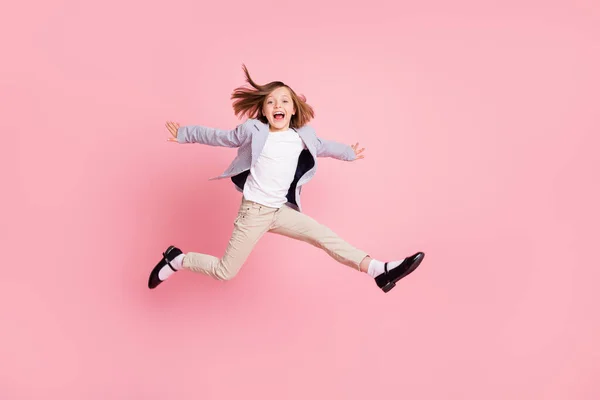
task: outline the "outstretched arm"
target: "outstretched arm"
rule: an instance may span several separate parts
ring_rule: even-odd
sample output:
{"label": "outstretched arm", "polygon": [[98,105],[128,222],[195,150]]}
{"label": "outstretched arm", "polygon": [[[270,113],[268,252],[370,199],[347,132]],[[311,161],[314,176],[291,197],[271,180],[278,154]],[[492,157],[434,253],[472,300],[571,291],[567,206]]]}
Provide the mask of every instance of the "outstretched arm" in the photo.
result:
{"label": "outstretched arm", "polygon": [[364,158],[364,155],[360,155],[365,149],[358,150],[358,143],[351,146],[331,140],[328,140],[317,137],[317,157],[329,157],[345,161],[352,161]]}
{"label": "outstretched arm", "polygon": [[166,126],[172,137],[168,141],[180,143],[180,144],[195,143],[203,144],[212,146],[231,147],[239,147],[245,141],[248,134],[244,123],[239,125],[235,128],[230,130],[224,130],[200,125],[180,126],[177,122],[167,121]]}

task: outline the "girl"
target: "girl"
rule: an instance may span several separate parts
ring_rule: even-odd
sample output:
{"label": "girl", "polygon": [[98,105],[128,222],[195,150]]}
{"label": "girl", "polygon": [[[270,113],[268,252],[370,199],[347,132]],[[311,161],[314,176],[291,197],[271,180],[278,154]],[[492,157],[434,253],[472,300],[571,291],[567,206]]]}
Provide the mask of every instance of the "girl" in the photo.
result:
{"label": "girl", "polygon": [[303,213],[300,198],[302,187],[313,178],[317,168],[317,157],[330,157],[346,161],[353,161],[364,158],[364,148],[358,150],[358,143],[351,146],[319,138],[307,123],[315,116],[312,107],[307,104],[304,96],[298,95],[287,85],[279,81],[274,81],[265,85],[258,85],[250,77],[247,68],[243,65],[246,81],[251,87],[238,87],[231,95],[235,116],[247,115],[248,119],[231,131],[196,125],[180,127],[176,122],[167,122],[166,126],[171,135],[168,141],[181,144],[192,143],[237,148],[237,155],[230,165],[221,175],[209,180],[230,178],[242,196],[233,231],[224,255],[220,258],[211,255],[189,252],[185,254],[177,247],[169,246],[149,275],[148,287],[153,289],[177,271],[184,269],[205,274],[219,280],[230,280],[236,275],[261,237],[268,232],[282,235],[303,241],[322,249],[334,259],[341,263],[373,277],[378,287],[387,293],[395,286],[396,282],[414,271],[425,257],[422,251],[398,261],[385,262],[374,259],[367,253],[346,242],[330,229]]}

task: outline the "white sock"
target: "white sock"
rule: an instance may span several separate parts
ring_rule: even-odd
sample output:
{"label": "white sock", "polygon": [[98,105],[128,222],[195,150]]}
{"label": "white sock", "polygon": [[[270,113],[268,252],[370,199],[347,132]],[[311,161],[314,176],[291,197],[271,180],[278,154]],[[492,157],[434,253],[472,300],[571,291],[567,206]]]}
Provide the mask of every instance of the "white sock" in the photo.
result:
{"label": "white sock", "polygon": [[[165,280],[171,275],[175,272],[170,268],[168,264],[165,265],[165,266],[160,269],[158,276],[161,281]],[[170,261],[170,263],[176,270],[180,270],[183,266],[183,262],[184,254],[179,254],[174,260]]]}
{"label": "white sock", "polygon": [[[370,276],[374,278],[379,275],[385,272],[385,262],[379,261],[380,260],[371,259],[369,266],[367,271]],[[388,262],[388,268],[387,266],[388,271],[389,271],[398,266],[404,261],[404,259],[399,261],[394,261]]]}

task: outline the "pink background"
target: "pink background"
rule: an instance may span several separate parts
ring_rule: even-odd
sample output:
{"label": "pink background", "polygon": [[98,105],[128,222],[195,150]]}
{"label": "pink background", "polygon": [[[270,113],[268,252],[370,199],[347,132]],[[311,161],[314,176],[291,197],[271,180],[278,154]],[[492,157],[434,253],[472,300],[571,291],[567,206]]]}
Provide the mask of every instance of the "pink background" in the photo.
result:
{"label": "pink background", "polygon": [[[599,236],[599,179],[600,7],[597,1],[423,2],[275,2],[111,1],[13,2],[0,18],[2,49],[0,104],[2,131],[2,288],[0,292],[0,399],[383,399],[600,399]],[[225,169],[236,150],[166,143],[165,120],[230,128],[241,122],[233,115],[229,95],[243,81],[241,64],[245,62],[256,81],[282,80],[306,96],[318,115],[312,123],[320,137],[366,146],[366,159],[351,163],[321,158],[319,172],[302,193],[306,212],[383,261],[423,250],[428,254],[421,268],[386,295],[367,276],[350,270],[309,245],[273,235],[265,236],[235,280],[224,283],[183,271],[153,292],[146,287],[148,273],[169,243],[190,250],[222,255],[241,196],[228,181],[207,181]]]}

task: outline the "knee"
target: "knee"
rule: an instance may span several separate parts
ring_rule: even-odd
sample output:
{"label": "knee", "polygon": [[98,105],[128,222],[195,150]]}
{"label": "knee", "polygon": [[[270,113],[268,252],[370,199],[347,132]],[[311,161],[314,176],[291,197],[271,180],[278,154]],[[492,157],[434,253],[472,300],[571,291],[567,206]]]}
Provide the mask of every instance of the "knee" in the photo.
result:
{"label": "knee", "polygon": [[311,238],[310,241],[314,246],[324,249],[330,241],[330,239],[332,236],[332,232],[327,226],[321,225],[320,229],[316,231],[314,237]]}
{"label": "knee", "polygon": [[219,267],[221,268],[217,268],[215,272],[215,277],[220,281],[227,281],[231,280],[237,275],[238,271],[238,269],[234,269],[226,268],[222,266]]}

